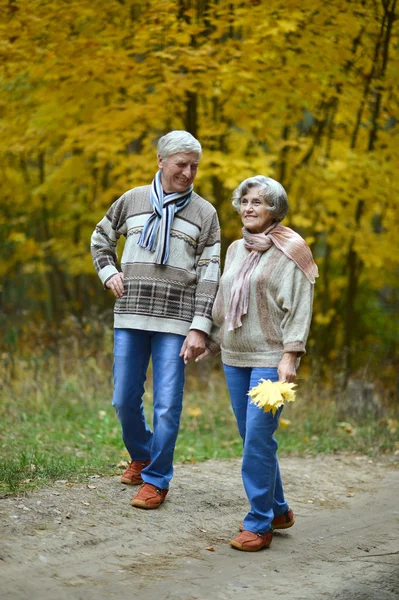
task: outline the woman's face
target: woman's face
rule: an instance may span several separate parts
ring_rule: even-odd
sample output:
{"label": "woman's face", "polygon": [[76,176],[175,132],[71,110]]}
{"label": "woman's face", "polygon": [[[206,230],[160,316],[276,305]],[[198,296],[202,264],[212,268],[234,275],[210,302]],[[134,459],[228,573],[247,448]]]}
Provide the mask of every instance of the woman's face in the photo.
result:
{"label": "woman's face", "polygon": [[259,195],[260,188],[254,187],[249,190],[241,199],[240,208],[240,213],[243,225],[250,233],[262,233],[273,224],[273,217],[267,208],[267,204],[265,202]]}

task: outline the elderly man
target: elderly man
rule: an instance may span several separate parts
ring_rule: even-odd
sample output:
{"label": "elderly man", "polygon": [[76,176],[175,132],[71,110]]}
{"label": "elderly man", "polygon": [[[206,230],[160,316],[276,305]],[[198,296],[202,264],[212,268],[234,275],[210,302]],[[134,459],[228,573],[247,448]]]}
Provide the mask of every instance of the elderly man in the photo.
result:
{"label": "elderly man", "polygon": [[[158,508],[165,500],[173,472],[173,456],[181,416],[185,365],[204,352],[206,338],[212,326],[211,313],[219,277],[220,231],[216,210],[211,204],[194,192],[193,187],[202,151],[200,143],[187,131],[172,131],[158,140],[158,170],[151,185],[133,188],[116,200],[93,232],[91,246],[94,265],[104,286],[112,291],[116,298],[114,313],[114,387],[113,404],[121,424],[123,440],[132,460],[120,481],[129,484],[143,484],[131,502],[132,506],[148,509]],[[152,360],[153,382],[153,431],[148,427],[143,410],[144,384],[150,356]],[[116,245],[122,234],[126,240],[121,262],[121,273],[116,268]]]}

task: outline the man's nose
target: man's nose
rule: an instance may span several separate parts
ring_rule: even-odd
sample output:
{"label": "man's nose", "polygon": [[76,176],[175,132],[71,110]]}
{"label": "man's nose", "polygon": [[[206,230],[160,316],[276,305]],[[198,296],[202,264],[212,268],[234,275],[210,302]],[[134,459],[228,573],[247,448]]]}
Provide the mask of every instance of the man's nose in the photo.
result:
{"label": "man's nose", "polygon": [[188,164],[183,170],[182,172],[185,177],[189,178],[191,175],[191,168]]}

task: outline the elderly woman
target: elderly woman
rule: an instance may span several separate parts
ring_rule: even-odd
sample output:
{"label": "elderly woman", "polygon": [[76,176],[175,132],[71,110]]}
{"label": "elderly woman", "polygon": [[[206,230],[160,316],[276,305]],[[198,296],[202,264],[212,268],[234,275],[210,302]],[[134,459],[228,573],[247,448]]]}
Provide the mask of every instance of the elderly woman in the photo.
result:
{"label": "elderly woman", "polygon": [[[294,514],[285,500],[277,456],[277,443],[273,435],[278,427],[281,409],[273,416],[271,412],[265,413],[249,402],[248,391],[259,383],[261,378],[273,381],[294,382],[300,358],[304,354],[311,318],[314,281],[318,274],[311,252],[303,238],[292,230],[279,224],[288,211],[287,195],[282,185],[269,177],[255,176],[243,181],[233,193],[233,206],[240,214],[243,225],[243,238],[232,243],[227,251],[225,266],[213,309],[214,333],[220,347],[229,394],[243,444],[242,479],[251,508],[240,527],[241,533],[230,542],[232,547],[244,551],[257,551],[272,544],[273,529],[289,528],[294,524]],[[203,356],[216,348],[210,341],[208,350]]]}

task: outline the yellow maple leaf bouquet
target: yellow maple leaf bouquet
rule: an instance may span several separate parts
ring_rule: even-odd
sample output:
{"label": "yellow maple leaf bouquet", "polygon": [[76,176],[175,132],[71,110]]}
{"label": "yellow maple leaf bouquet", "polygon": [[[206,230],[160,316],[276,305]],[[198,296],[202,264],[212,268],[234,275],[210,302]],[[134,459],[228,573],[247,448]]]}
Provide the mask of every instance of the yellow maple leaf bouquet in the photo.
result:
{"label": "yellow maple leaf bouquet", "polygon": [[275,383],[270,380],[260,379],[259,384],[250,390],[248,394],[251,398],[250,402],[267,412],[271,411],[274,416],[279,408],[286,402],[294,402],[296,399],[296,384],[292,383],[276,381]]}

